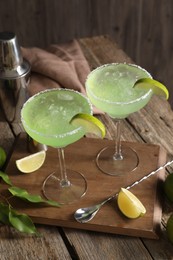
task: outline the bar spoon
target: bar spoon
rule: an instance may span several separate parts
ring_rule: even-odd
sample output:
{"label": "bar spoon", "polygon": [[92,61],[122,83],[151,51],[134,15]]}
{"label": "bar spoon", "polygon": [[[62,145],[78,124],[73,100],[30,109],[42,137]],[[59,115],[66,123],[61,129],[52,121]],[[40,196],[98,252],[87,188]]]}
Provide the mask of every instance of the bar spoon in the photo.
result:
{"label": "bar spoon", "polygon": [[[88,222],[94,218],[94,217],[103,205],[107,202],[118,196],[118,193],[115,194],[109,197],[103,201],[95,205],[83,208],[80,208],[75,211],[74,216],[74,217],[77,222],[84,223]],[[161,170],[168,166],[172,163],[173,163],[173,160],[172,160],[168,162],[154,171],[151,172],[143,177],[137,181],[136,181],[130,185],[125,188],[128,189],[129,189],[133,187],[138,184],[147,179]]]}

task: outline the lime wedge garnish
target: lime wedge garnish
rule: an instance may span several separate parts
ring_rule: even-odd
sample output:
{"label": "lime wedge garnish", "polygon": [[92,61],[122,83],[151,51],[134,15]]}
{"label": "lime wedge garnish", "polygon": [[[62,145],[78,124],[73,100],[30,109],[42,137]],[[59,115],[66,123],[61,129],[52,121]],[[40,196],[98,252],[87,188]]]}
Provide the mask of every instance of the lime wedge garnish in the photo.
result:
{"label": "lime wedge garnish", "polygon": [[142,78],[138,80],[137,80],[134,85],[134,88],[139,88],[147,90],[151,89],[155,95],[161,96],[165,98],[166,99],[170,98],[169,97],[169,92],[165,85],[164,85],[160,82],[156,80],[149,78]]}
{"label": "lime wedge garnish", "polygon": [[137,218],[143,216],[146,212],[146,210],[144,206],[140,200],[132,193],[128,190],[124,188],[121,188],[120,192],[119,192],[117,200],[118,206],[120,210],[126,217],[131,218]]}
{"label": "lime wedge garnish", "polygon": [[19,170],[24,173],[30,173],[35,171],[39,169],[43,164],[45,160],[46,156],[46,151],[41,151],[36,153],[35,153],[25,157],[18,160],[16,160],[16,165]]}
{"label": "lime wedge garnish", "polygon": [[96,135],[101,138],[104,138],[106,132],[104,124],[98,119],[95,117],[91,115],[82,113],[78,113],[80,114],[76,114],[71,120],[70,123],[75,126],[79,127],[79,126],[83,127],[86,133],[91,133]]}

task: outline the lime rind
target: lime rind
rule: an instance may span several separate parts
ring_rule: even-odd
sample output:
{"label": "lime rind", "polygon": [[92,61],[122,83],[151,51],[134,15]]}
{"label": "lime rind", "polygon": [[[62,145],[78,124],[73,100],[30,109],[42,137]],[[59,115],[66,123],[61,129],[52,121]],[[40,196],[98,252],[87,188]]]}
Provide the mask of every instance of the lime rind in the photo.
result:
{"label": "lime rind", "polygon": [[144,206],[140,200],[132,193],[124,188],[121,188],[121,189],[118,195],[118,201],[117,199],[118,205],[118,206],[120,210],[126,217],[134,219],[140,217],[142,217],[146,212],[146,210]]}
{"label": "lime rind", "polygon": [[1,169],[4,165],[6,161],[6,157],[7,158],[5,150],[1,147],[0,148],[0,167]]}
{"label": "lime rind", "polygon": [[95,117],[89,114],[80,113],[76,115],[71,119],[70,123],[75,126],[80,127],[78,126],[83,127],[86,133],[92,133],[102,138],[104,138],[106,132],[104,124],[98,119]]}
{"label": "lime rind", "polygon": [[16,161],[16,165],[19,171],[25,173],[30,173],[35,171],[39,169],[43,164],[45,160],[46,156],[46,151],[44,150],[30,155],[17,160]]}
{"label": "lime rind", "polygon": [[169,97],[169,92],[165,85],[164,85],[160,82],[156,80],[149,78],[142,78],[138,80],[137,80],[134,85],[134,88],[139,88],[147,90],[151,89],[153,92],[155,94],[159,96],[163,97],[167,100]]}
{"label": "lime rind", "polygon": [[167,176],[164,182],[163,189],[164,187],[164,192],[166,196],[170,202],[173,202],[173,188],[172,190],[173,184],[173,173],[171,173],[168,175]]}
{"label": "lime rind", "polygon": [[168,219],[166,225],[166,231],[168,238],[173,245],[173,214],[171,214]]}

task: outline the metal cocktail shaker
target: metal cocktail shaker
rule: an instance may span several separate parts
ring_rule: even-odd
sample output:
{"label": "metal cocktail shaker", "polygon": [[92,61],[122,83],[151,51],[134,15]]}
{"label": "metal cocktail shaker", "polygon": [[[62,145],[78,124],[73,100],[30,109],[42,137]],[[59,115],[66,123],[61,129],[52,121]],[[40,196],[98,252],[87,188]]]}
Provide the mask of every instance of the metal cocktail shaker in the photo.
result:
{"label": "metal cocktail shaker", "polygon": [[21,122],[20,117],[20,112],[23,105],[27,98],[27,92],[26,88],[29,83],[30,65],[27,61],[23,59],[17,38],[14,33],[10,32],[0,32],[0,95],[1,105],[5,115],[8,122],[13,123]]}

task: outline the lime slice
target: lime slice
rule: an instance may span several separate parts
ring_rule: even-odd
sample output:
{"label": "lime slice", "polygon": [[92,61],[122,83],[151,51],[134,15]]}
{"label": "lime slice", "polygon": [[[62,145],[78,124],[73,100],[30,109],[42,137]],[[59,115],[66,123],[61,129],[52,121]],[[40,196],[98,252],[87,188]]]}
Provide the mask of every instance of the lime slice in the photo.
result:
{"label": "lime slice", "polygon": [[104,124],[101,121],[95,117],[91,115],[82,113],[79,113],[72,118],[70,122],[71,124],[78,127],[81,126],[84,128],[86,133],[91,133],[96,135],[101,138],[104,138],[106,132]]}
{"label": "lime slice", "polygon": [[0,169],[3,167],[6,161],[6,154],[5,150],[1,147],[0,148]]}
{"label": "lime slice", "polygon": [[170,173],[166,178],[164,183],[163,185],[164,191],[166,195],[167,198],[172,202],[173,202],[173,173]]}
{"label": "lime slice", "polygon": [[146,213],[146,210],[144,206],[138,198],[132,193],[128,190],[122,187],[118,195],[117,202],[118,202],[118,206],[121,211],[126,217],[134,219],[142,216]]}
{"label": "lime slice", "polygon": [[46,156],[46,152],[45,151],[41,151],[36,153],[35,153],[18,160],[16,160],[16,165],[19,170],[24,173],[30,173],[35,171],[39,169],[43,164],[45,160]]}
{"label": "lime slice", "polygon": [[137,80],[134,85],[135,88],[139,88],[144,89],[148,91],[150,88],[153,92],[153,93],[157,95],[166,98],[164,99],[168,99],[169,97],[169,92],[165,85],[164,85],[158,81],[150,78],[142,78],[138,80]]}
{"label": "lime slice", "polygon": [[173,214],[171,214],[167,222],[166,227],[166,232],[168,237],[172,244],[173,244]]}

